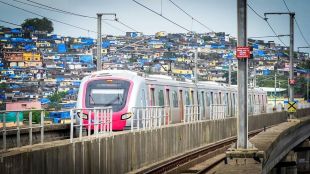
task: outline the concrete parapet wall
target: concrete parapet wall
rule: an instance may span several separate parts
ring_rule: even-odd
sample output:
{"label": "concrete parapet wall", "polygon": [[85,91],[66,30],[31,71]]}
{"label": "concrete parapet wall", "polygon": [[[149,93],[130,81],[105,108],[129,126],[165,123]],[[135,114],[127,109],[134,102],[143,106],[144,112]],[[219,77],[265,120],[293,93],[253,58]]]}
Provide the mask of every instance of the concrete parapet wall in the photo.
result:
{"label": "concrete parapet wall", "polygon": [[[54,173],[124,173],[150,165],[174,156],[182,154],[207,144],[215,142],[228,137],[236,136],[237,127],[236,126],[236,118],[230,118],[223,120],[204,121],[188,124],[176,124],[154,130],[127,132],[117,132],[110,136],[106,136],[94,137],[71,143],[67,140],[59,141],[38,145],[31,147],[24,147],[5,153],[0,154],[0,173],[10,173],[14,174],[27,173],[47,173],[45,174]],[[281,112],[277,113],[249,117],[249,130],[253,130],[284,122],[287,118],[287,112]],[[308,109],[306,113],[310,113]]]}

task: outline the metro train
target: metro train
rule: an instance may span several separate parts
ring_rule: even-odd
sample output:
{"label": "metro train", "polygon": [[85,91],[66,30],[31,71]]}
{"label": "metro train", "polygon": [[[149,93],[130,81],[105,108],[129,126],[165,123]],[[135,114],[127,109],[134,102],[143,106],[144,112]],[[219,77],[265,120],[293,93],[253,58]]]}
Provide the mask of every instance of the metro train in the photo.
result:
{"label": "metro train", "polygon": [[[171,117],[170,123],[180,123],[183,119],[185,105],[199,105],[201,112],[201,119],[206,119],[210,118],[210,110],[211,106],[221,105],[225,105],[225,115],[231,117],[236,116],[237,110],[237,86],[234,85],[230,86],[214,82],[200,82],[196,85],[194,82],[175,79],[169,76],[161,75],[150,75],[146,77],[138,73],[125,70],[105,70],[96,72],[83,78],[79,90],[77,104],[77,108],[90,108],[111,106],[113,110],[113,121],[112,130],[124,130],[131,126],[132,107],[160,106],[166,106],[170,107]],[[249,115],[255,112],[257,114],[266,112],[267,102],[267,93],[258,88],[248,90]],[[77,122],[82,121],[78,117]]]}

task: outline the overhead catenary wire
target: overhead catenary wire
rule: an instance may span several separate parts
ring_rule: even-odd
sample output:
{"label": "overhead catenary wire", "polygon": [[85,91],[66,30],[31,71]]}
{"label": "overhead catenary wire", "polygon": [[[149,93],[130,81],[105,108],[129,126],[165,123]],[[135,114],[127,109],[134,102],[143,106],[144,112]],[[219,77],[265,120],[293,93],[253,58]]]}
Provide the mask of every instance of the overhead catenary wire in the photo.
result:
{"label": "overhead catenary wire", "polygon": [[286,47],[288,46],[282,41],[282,40],[278,34],[276,32],[269,22],[268,19],[259,14],[250,4],[247,4],[248,7],[260,18],[266,22],[268,26],[274,34],[275,38],[276,36],[280,42]]}
{"label": "overhead catenary wire", "polygon": [[[97,17],[90,16],[77,13],[75,13],[61,9],[50,6],[40,3],[30,0],[26,0],[28,1],[41,6],[46,7],[57,12],[65,14],[73,15],[81,17],[91,18],[93,19],[97,19]],[[116,19],[111,20],[113,19],[103,19],[103,22],[108,25],[120,31],[125,32],[124,30],[119,29],[119,28],[104,21],[105,20],[115,21],[128,28],[132,30],[137,32],[137,30],[136,30],[123,22],[122,23],[119,19],[115,18]],[[19,0],[14,0],[17,1]]]}
{"label": "overhead catenary wire", "polygon": [[78,16],[88,18],[97,19],[96,17],[92,16],[84,15],[80,14],[67,11],[57,8],[53,7],[37,2],[30,0],[26,0],[28,1],[35,4],[51,9],[55,10],[59,12],[61,12],[67,14]]}
{"label": "overhead catenary wire", "polygon": [[[20,3],[24,5],[26,5],[34,7],[41,9],[42,9],[55,12],[58,13],[70,15],[72,15],[80,17],[86,17],[94,19],[98,19],[95,17],[93,17],[79,14],[70,12],[63,10],[48,6],[49,8],[44,7],[45,5],[46,7],[46,5],[39,3],[36,4],[40,4],[43,6],[31,4],[21,1],[17,0],[12,0],[19,3]],[[122,32],[126,32],[125,31],[105,21],[115,21],[115,19],[103,19],[103,23],[104,23],[109,26],[113,28]],[[33,2],[32,0],[31,2]]]}
{"label": "overhead catenary wire", "polygon": [[155,11],[139,2],[135,1],[137,0],[132,0],[132,1],[141,6],[154,13],[168,21],[181,28],[189,32],[190,32],[192,31],[175,22],[161,14]]}
{"label": "overhead catenary wire", "polygon": [[[294,20],[299,31],[303,39],[309,48],[310,46],[310,45],[306,38],[305,37],[301,29],[301,28],[298,23],[296,18],[295,16]],[[290,12],[291,12],[285,0],[282,0],[285,6],[289,13]]]}
{"label": "overhead catenary wire", "polygon": [[137,30],[124,23],[117,18],[116,17],[115,21],[128,28],[136,32],[139,32]]}
{"label": "overhead catenary wire", "polygon": [[195,21],[210,31],[214,32],[211,28],[201,22],[197,19],[193,17],[193,16],[188,13],[178,5],[174,2],[171,0],[169,0],[173,5],[183,12],[188,16],[194,21]]}

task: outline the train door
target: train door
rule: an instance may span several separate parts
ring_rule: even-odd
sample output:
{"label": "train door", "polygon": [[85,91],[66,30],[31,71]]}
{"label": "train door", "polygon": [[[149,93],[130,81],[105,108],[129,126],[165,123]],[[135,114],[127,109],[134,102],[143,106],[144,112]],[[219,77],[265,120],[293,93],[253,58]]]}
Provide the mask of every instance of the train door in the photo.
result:
{"label": "train door", "polygon": [[179,90],[179,112],[181,120],[182,122],[184,118],[184,108],[183,95],[183,91],[181,90]]}
{"label": "train door", "polygon": [[166,89],[166,98],[165,96],[166,100],[165,98],[166,104],[165,102],[165,107],[164,111],[165,109],[166,123],[170,123],[171,121],[171,112],[170,97],[170,90],[168,89]]}

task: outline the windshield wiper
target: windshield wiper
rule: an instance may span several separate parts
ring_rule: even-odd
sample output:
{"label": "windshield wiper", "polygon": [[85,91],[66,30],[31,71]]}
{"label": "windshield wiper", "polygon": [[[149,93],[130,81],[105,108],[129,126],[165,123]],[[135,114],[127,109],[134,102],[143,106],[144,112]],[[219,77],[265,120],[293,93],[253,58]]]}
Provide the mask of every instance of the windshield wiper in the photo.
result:
{"label": "windshield wiper", "polygon": [[89,96],[92,101],[95,106],[96,104],[91,94],[89,94]]}

